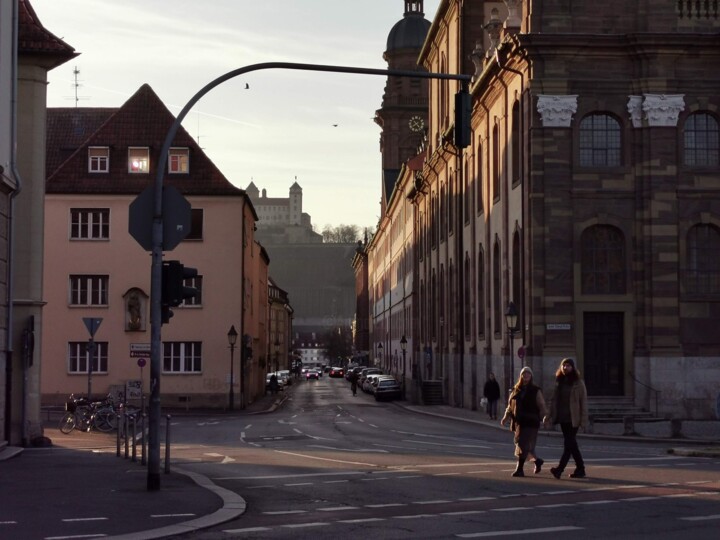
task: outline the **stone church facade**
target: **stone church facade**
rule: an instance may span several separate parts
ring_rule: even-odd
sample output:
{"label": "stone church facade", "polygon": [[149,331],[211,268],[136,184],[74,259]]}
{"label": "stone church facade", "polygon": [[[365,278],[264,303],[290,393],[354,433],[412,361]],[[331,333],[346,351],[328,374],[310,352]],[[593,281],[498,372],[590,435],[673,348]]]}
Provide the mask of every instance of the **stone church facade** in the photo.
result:
{"label": "stone church facade", "polygon": [[[626,399],[661,416],[708,419],[716,414],[720,375],[720,338],[714,330],[720,317],[720,74],[706,67],[720,62],[716,1],[704,4],[639,0],[620,2],[506,0],[502,2],[465,2],[443,1],[418,58],[427,71],[472,74],[472,144],[457,149],[451,137],[455,126],[453,97],[460,87],[456,82],[433,80],[429,83],[428,131],[421,170],[403,168],[390,199],[412,201],[411,233],[402,252],[413,253],[407,272],[414,286],[400,294],[412,298],[412,311],[394,322],[410,333],[412,371],[442,383],[444,402],[476,410],[488,372],[495,372],[505,388],[513,383],[522,365],[531,365],[539,382],[547,388],[562,357],[576,357],[592,398]],[[400,201],[385,218],[389,227],[407,222]],[[517,325],[509,330],[507,313],[517,311]]]}

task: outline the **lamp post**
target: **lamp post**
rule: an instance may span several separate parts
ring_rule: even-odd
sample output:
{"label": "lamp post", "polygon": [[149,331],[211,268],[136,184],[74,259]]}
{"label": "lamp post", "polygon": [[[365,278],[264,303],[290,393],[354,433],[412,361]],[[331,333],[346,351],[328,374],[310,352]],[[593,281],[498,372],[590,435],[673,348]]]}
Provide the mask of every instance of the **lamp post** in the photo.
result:
{"label": "lamp post", "polygon": [[[514,335],[517,330],[518,312],[512,300],[508,305],[505,315],[509,339],[508,348],[508,352],[510,359],[510,376],[509,378],[512,386],[514,379],[514,353],[513,351]],[[506,403],[509,398],[509,386],[506,392]]]}
{"label": "lamp post", "polygon": [[237,340],[238,334],[233,325],[232,325],[227,335],[230,351],[230,374],[229,397],[229,410],[234,410],[234,352]]}
{"label": "lamp post", "polygon": [[278,338],[277,337],[274,343],[275,355],[275,372],[279,371],[279,355],[280,343]]}
{"label": "lamp post", "polygon": [[407,340],[405,335],[403,335],[400,340],[400,344],[402,352],[403,361],[402,376],[402,398],[405,399],[405,390],[406,368],[406,360],[407,344]]}

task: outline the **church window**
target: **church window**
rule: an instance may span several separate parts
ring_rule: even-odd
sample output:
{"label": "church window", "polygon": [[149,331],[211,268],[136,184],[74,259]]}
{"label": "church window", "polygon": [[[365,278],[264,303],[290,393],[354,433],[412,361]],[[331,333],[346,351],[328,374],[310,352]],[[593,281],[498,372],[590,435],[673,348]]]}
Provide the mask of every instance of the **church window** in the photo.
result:
{"label": "church window", "polygon": [[710,224],[697,224],[690,229],[687,236],[687,257],[684,283],[686,292],[690,294],[715,295],[720,294],[720,228]]}
{"label": "church window", "polygon": [[718,125],[718,121],[711,115],[704,113],[696,113],[689,116],[686,121],[684,127],[684,163],[688,166],[718,166],[720,163],[720,141]]}
{"label": "church window", "polygon": [[581,237],[582,254],[581,269],[582,293],[590,295],[605,294],[626,294],[626,276],[625,241],[623,233],[617,227],[606,225],[594,225],[584,231]]}
{"label": "church window", "polygon": [[581,120],[579,137],[580,165],[584,167],[612,167],[621,165],[621,130],[619,122],[611,116],[606,114],[590,114]]}

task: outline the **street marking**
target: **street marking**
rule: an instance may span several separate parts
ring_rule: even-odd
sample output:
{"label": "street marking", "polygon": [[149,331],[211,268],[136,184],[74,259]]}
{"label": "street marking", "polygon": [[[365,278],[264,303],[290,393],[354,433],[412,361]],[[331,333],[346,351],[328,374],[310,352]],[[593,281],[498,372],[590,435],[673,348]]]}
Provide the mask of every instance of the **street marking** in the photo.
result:
{"label": "street marking", "polygon": [[717,515],[698,516],[686,517],[680,518],[678,519],[689,521],[694,521],[715,520],[720,519],[720,514],[715,514]]}
{"label": "street marking", "polygon": [[520,507],[515,507],[501,508],[491,509],[491,511],[500,512],[504,512],[517,511],[528,510],[532,508],[530,507],[522,506]]}
{"label": "street marking", "polygon": [[282,525],[282,527],[289,528],[304,528],[320,526],[325,526],[330,525],[330,523],[316,522],[312,523],[300,524]]}
{"label": "street marking", "polygon": [[581,530],[584,528],[571,526],[566,526],[564,527],[555,527],[531,529],[527,529],[506,531],[494,531],[477,533],[459,534],[455,536],[461,538],[477,538],[482,537],[505,536],[528,534],[541,533],[561,532]]}
{"label": "street marking", "polygon": [[237,534],[255,532],[263,532],[270,531],[272,528],[264,527],[254,527],[252,528],[238,529],[224,530],[221,532],[231,534]]}
{"label": "street marking", "polygon": [[319,511],[328,512],[340,511],[351,510],[355,510],[360,508],[361,507],[351,506],[345,506],[341,507],[336,507],[320,508],[316,509]]}
{"label": "street marking", "polygon": [[110,519],[106,517],[93,517],[91,518],[69,518],[63,519],[60,521],[67,522],[83,522],[102,521]]}
{"label": "street marking", "polygon": [[393,519],[408,519],[423,518],[427,518],[436,517],[436,514],[415,514],[411,515],[407,515],[393,516],[392,515]]}
{"label": "street marking", "polygon": [[438,515],[450,516],[454,516],[471,515],[485,513],[487,512],[483,510],[472,510],[470,511],[465,511],[447,512],[441,513]]}
{"label": "street marking", "polygon": [[368,508],[379,508],[398,507],[407,506],[407,504],[403,503],[386,503],[384,504],[380,504],[364,505]]}
{"label": "street marking", "polygon": [[191,513],[179,513],[175,514],[151,514],[150,517],[153,518],[160,518],[179,517],[187,517],[194,516],[197,514]]}
{"label": "street marking", "polygon": [[466,502],[473,502],[480,501],[495,500],[495,497],[473,497],[471,498],[463,498],[459,499],[459,501]]}
{"label": "street marking", "polygon": [[286,487],[293,487],[302,486],[313,485],[313,483],[309,482],[305,482],[307,483],[288,483],[283,485]]}
{"label": "street marking", "polygon": [[594,505],[609,504],[619,502],[615,500],[598,500],[596,501],[587,501],[581,502],[578,504],[589,505]]}
{"label": "street marking", "polygon": [[426,501],[413,501],[412,504],[422,505],[435,504],[447,504],[452,502],[454,501],[448,500],[428,500]]}
{"label": "street marking", "polygon": [[302,510],[289,510],[285,511],[267,511],[262,513],[265,515],[283,515],[298,514],[302,514],[307,513],[306,511]]}
{"label": "street marking", "polygon": [[372,522],[385,521],[385,519],[383,518],[359,518],[361,519],[339,520],[338,519],[337,523],[343,523],[347,524],[362,523]]}
{"label": "street marking", "polygon": [[299,457],[309,459],[339,463],[349,464],[363,466],[377,468],[376,464],[369,463],[340,460],[325,458],[303,454],[277,450],[273,450],[277,453]]}

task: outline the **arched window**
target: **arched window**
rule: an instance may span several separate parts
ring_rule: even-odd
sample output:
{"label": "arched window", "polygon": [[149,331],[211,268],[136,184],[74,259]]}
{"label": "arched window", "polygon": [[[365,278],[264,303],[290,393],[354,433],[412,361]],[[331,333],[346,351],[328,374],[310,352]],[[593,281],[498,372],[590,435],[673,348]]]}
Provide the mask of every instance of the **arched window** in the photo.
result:
{"label": "arched window", "polygon": [[464,283],[463,287],[464,305],[463,327],[465,339],[469,341],[472,331],[472,319],[473,315],[472,308],[472,297],[473,293],[471,267],[471,262],[469,254],[466,251],[465,255],[464,268]]}
{"label": "arched window", "polygon": [[497,202],[500,198],[500,151],[499,128],[497,124],[493,127],[492,142],[492,186],[493,190],[492,195],[492,200]]}
{"label": "arched window", "polygon": [[511,139],[512,179],[513,185],[521,180],[521,151],[520,110],[519,101],[516,100],[513,105],[512,112],[512,128]]}
{"label": "arched window", "polygon": [[710,224],[699,224],[694,226],[688,231],[687,240],[687,260],[685,276],[685,289],[688,294],[700,294],[707,295],[720,293],[720,228]]}
{"label": "arched window", "polygon": [[590,114],[582,119],[580,126],[579,148],[580,152],[579,159],[581,167],[606,167],[619,166],[621,162],[621,131],[620,124],[612,116],[605,114]]}
{"label": "arched window", "polygon": [[475,184],[476,188],[477,213],[480,214],[484,211],[483,200],[483,194],[484,184],[483,180],[484,176],[483,163],[484,163],[483,156],[483,147],[478,138],[478,143],[476,153],[476,174],[475,176],[476,180]]}
{"label": "arched window", "polygon": [[701,112],[690,115],[687,119],[684,125],[684,163],[688,166],[718,166],[720,163],[720,141],[718,125],[718,121],[712,116],[706,113]]}
{"label": "arched window", "polygon": [[626,294],[626,275],[625,242],[623,233],[617,227],[606,225],[594,225],[584,231],[581,237],[582,254],[581,267],[582,293],[591,295],[596,294]]}
{"label": "arched window", "polygon": [[485,290],[484,253],[482,247],[479,247],[478,251],[477,274],[477,298],[476,302],[478,318],[478,336],[482,338],[485,334],[485,320],[486,316],[485,305]]}
{"label": "arched window", "polygon": [[522,328],[523,300],[524,299],[522,287],[522,250],[520,232],[516,230],[513,235],[512,254],[512,291],[510,295],[510,300],[514,302],[519,314],[517,328]]}
{"label": "arched window", "polygon": [[501,289],[502,287],[501,270],[500,249],[499,242],[496,242],[493,249],[493,323],[493,330],[495,334],[500,334],[502,331]]}

